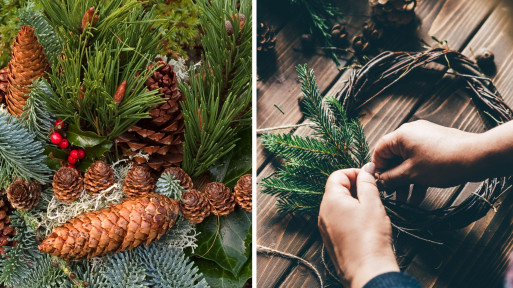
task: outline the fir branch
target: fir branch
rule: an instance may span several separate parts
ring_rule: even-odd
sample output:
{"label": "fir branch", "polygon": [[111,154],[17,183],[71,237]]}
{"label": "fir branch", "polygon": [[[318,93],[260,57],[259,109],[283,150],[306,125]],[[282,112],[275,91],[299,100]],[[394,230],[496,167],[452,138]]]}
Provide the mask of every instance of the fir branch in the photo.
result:
{"label": "fir branch", "polygon": [[45,80],[37,79],[32,85],[30,96],[27,100],[24,110],[20,118],[23,119],[23,123],[30,133],[35,133],[38,140],[44,143],[49,140],[49,134],[53,126],[53,124],[56,118],[53,114],[48,111],[46,107],[46,103],[42,97],[38,96],[42,94],[48,95],[48,97],[55,97],[50,88],[49,84]]}
{"label": "fir branch", "polygon": [[[185,127],[184,157],[182,166],[193,178],[206,171],[218,160],[232,151],[239,140],[238,133],[251,124],[251,22],[251,1],[241,0],[241,10],[245,12],[246,20],[241,30],[238,17],[231,17],[237,12],[235,8],[235,2],[227,0],[217,1],[199,0],[201,26],[204,32],[202,39],[202,45],[205,52],[202,61],[203,65],[191,69],[189,78],[190,84],[181,83],[180,88],[185,97],[183,108]],[[233,35],[229,36],[224,25],[226,20],[232,21],[234,29]]]}
{"label": "fir branch", "polygon": [[182,192],[186,190],[180,185],[180,180],[178,179],[174,179],[169,172],[164,172],[158,180],[156,184],[155,191],[157,193],[159,193],[174,199],[182,200]]}
{"label": "fir branch", "polygon": [[35,139],[35,134],[29,132],[17,118],[11,117],[3,108],[0,112],[0,188],[6,188],[17,176],[29,181],[36,180],[43,184],[49,183],[53,171],[45,164],[46,157],[43,153],[44,149],[44,145]]}

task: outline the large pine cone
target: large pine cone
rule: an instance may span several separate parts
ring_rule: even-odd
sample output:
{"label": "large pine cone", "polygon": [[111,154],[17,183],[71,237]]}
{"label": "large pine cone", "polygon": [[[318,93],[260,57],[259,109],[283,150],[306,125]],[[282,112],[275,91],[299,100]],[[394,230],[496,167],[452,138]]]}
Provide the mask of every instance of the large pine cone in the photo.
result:
{"label": "large pine cone", "polygon": [[0,256],[6,254],[5,247],[8,246],[13,246],[14,243],[9,241],[9,239],[15,236],[16,232],[14,227],[10,226],[9,207],[7,203],[4,199],[0,198]]}
{"label": "large pine cone", "polygon": [[169,173],[171,177],[175,180],[180,180],[180,185],[183,189],[188,190],[192,189],[193,187],[193,182],[190,176],[182,169],[178,167],[170,167],[166,169],[165,169],[163,173]]}
{"label": "large pine cone", "polygon": [[7,66],[0,70],[0,104],[6,103],[5,102],[5,96],[7,92],[8,82],[8,77],[9,71]]}
{"label": "large pine cone", "polygon": [[7,109],[11,114],[19,117],[21,115],[30,91],[29,87],[35,79],[42,77],[46,77],[46,72],[49,71],[49,64],[43,51],[43,47],[39,44],[32,28],[28,26],[22,26],[19,31],[12,46],[11,59],[8,65],[9,73],[8,77],[9,83],[6,96]]}
{"label": "large pine cone", "polygon": [[126,177],[124,181],[123,190],[124,194],[129,197],[137,197],[145,195],[154,192],[155,186],[154,180],[151,176],[149,169],[146,166],[136,165],[131,168],[128,172]]}
{"label": "large pine cone", "polygon": [[415,16],[415,8],[417,4],[417,0],[369,0],[370,5],[373,17],[376,22],[385,26],[391,26],[396,27],[403,26],[409,24],[414,20]]}
{"label": "large pine cone", "polygon": [[159,239],[174,225],[178,218],[180,210],[178,201],[160,194],[153,193],[139,198],[130,198],[119,204],[100,210],[85,213],[69,220],[61,226],[54,229],[50,235],[38,246],[40,251],[65,259],[71,259],[90,258],[135,248],[143,243],[147,246],[152,242]]}
{"label": "large pine cone", "polygon": [[139,157],[134,158],[140,164],[145,163],[159,174],[165,168],[173,166],[180,166],[183,158],[184,124],[181,103],[185,98],[178,89],[178,80],[177,76],[174,72],[174,67],[168,64],[161,58],[156,58],[156,65],[161,65],[145,83],[149,90],[154,90],[158,89],[162,96],[167,102],[157,106],[150,111],[151,119],[144,119],[140,121],[117,139],[120,147],[123,153],[128,156],[134,156],[140,149],[151,156],[147,162],[145,158]]}
{"label": "large pine cone", "polygon": [[36,181],[30,182],[21,179],[17,179],[8,187],[7,192],[7,197],[12,206],[17,209],[21,211],[27,211],[31,209],[37,205],[42,191],[42,185]]}
{"label": "large pine cone", "polygon": [[181,209],[183,217],[193,223],[201,223],[204,219],[210,215],[211,210],[211,206],[207,198],[204,194],[197,190],[191,188],[191,190],[183,192],[182,195]]}
{"label": "large pine cone", "polygon": [[230,188],[226,187],[224,184],[216,182],[211,182],[206,185],[205,189],[205,193],[211,205],[211,212],[215,215],[223,216],[227,215],[233,211],[234,211],[236,202],[233,194],[231,193]]}
{"label": "large pine cone", "polygon": [[79,198],[81,194],[84,189],[84,185],[83,178],[78,170],[73,168],[62,167],[54,175],[52,184],[55,197],[59,200],[63,202],[69,203],[74,201]]}
{"label": "large pine cone", "polygon": [[101,161],[96,161],[89,167],[84,176],[84,187],[88,194],[94,196],[98,195],[103,191],[107,189],[112,186],[115,182],[113,170],[108,163]]}
{"label": "large pine cone", "polygon": [[274,31],[270,26],[263,23],[259,23],[257,28],[257,50],[258,52],[267,53],[273,51],[276,45],[276,35]]}
{"label": "large pine cone", "polygon": [[241,177],[237,182],[236,186],[234,188],[234,194],[236,201],[245,211],[252,212],[252,175],[250,174],[246,174]]}

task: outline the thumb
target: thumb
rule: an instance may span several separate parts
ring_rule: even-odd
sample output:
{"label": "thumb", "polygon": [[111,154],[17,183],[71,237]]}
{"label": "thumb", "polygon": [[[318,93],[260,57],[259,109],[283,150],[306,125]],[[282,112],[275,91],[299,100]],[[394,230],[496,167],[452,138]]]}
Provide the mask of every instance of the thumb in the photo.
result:
{"label": "thumb", "polygon": [[410,179],[408,175],[409,167],[408,161],[404,161],[399,165],[380,174],[379,177],[380,184],[382,184],[385,189],[389,190],[408,183]]}
{"label": "thumb", "polygon": [[357,190],[357,194],[359,201],[363,204],[367,204],[376,202],[380,203],[381,201],[378,188],[377,189],[376,180],[374,176],[375,169],[375,164],[371,162],[363,166],[363,167],[358,175],[356,182]]}

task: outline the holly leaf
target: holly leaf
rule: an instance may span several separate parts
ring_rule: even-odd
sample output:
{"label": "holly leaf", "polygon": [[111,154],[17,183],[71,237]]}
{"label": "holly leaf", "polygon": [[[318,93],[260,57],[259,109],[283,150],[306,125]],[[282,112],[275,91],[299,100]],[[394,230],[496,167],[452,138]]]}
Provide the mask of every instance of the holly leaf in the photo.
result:
{"label": "holly leaf", "polygon": [[230,272],[223,269],[218,265],[214,262],[208,260],[197,258],[193,258],[194,261],[199,270],[203,275],[205,279],[211,287],[220,288],[225,288],[242,287],[252,275],[252,262],[250,258],[245,264],[239,275],[233,276]]}
{"label": "holly leaf", "polygon": [[210,172],[213,177],[214,181],[224,183],[227,187],[233,188],[240,177],[251,172],[252,166],[252,133],[251,129],[247,129],[239,133],[240,140],[237,143],[236,147],[232,152],[217,163],[210,170]]}
{"label": "holly leaf", "polygon": [[247,261],[251,259],[251,247],[252,231],[251,214],[237,207],[235,211],[226,216],[219,217],[214,215],[210,216],[201,223],[197,225],[196,229],[200,234],[197,239],[198,246],[195,250],[193,255],[217,263],[221,268],[230,272],[232,276],[237,277],[243,269]]}
{"label": "holly leaf", "polygon": [[82,131],[78,126],[74,125],[69,125],[67,132],[67,138],[71,145],[81,147],[83,148],[92,147],[99,145],[106,141],[106,138],[102,136],[98,136],[96,133],[89,131]]}

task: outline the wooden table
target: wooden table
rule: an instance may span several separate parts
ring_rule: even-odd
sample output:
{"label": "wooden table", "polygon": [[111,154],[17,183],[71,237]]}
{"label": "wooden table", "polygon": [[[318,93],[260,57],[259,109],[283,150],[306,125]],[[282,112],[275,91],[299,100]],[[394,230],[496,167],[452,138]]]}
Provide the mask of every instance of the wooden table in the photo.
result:
{"label": "wooden table", "polygon": [[[426,243],[401,234],[396,237],[395,242],[399,264],[404,271],[417,278],[424,287],[502,287],[503,277],[508,264],[508,257],[513,245],[513,192],[504,198],[497,212],[491,211],[482,219],[467,227],[444,235],[444,245],[440,246]],[[277,32],[276,61],[259,61],[258,102],[258,129],[291,124],[301,124],[304,120],[296,102],[300,93],[295,66],[306,63],[315,71],[321,91],[326,95],[335,95],[343,86],[348,75],[347,71],[339,71],[331,60],[322,54],[322,48],[312,56],[305,56],[300,50],[300,20],[294,15],[283,15],[284,8],[277,6],[276,1],[258,0],[258,20],[275,26]],[[461,51],[468,56],[482,47],[487,47],[494,52],[498,71],[492,79],[508,104],[513,107],[513,9],[513,5],[499,0],[420,0],[416,11],[421,23],[417,33],[429,44],[434,44],[431,35],[448,42],[450,48]],[[437,85],[426,85],[389,93],[373,101],[363,109],[365,115],[361,118],[371,149],[381,136],[398,128],[402,123],[422,119],[467,131],[478,132],[484,131],[484,125],[473,104],[463,92],[444,78],[439,80]],[[302,257],[311,262],[329,279],[321,262],[321,250],[322,244],[315,220],[279,215],[275,207],[276,198],[258,192],[258,232],[257,243]],[[311,271],[291,260],[258,254],[258,287],[320,287]],[[429,189],[426,198],[419,204],[423,207],[434,208],[458,203],[474,191],[478,182],[447,189]],[[346,19],[351,37],[366,19],[360,15],[365,12],[367,1],[341,1],[342,11],[346,12]],[[278,162],[258,145],[258,180],[274,172]],[[409,49],[408,40],[397,36],[386,40],[390,49]],[[300,135],[311,133],[306,127],[277,131],[281,133],[290,132]],[[352,62],[349,54],[342,64]]]}

